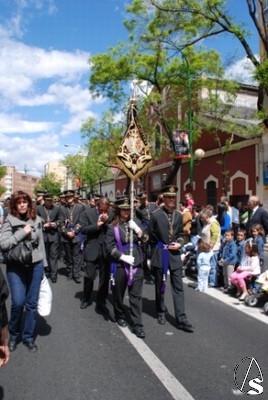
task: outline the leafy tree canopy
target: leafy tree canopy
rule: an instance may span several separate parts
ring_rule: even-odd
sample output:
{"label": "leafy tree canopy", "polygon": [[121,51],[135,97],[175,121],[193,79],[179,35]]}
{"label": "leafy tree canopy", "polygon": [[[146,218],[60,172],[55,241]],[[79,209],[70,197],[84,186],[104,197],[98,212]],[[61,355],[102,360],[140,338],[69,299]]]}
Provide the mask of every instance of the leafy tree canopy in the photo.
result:
{"label": "leafy tree canopy", "polygon": [[37,187],[35,188],[35,192],[36,194],[38,190],[43,190],[47,192],[52,194],[52,195],[56,196],[60,193],[64,182],[61,181],[63,180],[58,179],[55,173],[49,173],[43,176],[42,176]]}

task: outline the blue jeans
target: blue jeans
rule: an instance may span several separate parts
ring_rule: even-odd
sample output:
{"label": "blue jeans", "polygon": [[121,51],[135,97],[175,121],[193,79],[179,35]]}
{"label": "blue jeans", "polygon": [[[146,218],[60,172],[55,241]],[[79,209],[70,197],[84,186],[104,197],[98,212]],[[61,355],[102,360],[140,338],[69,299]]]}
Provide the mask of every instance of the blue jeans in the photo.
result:
{"label": "blue jeans", "polygon": [[28,267],[7,265],[7,277],[11,294],[11,313],[9,323],[9,329],[10,339],[16,339],[20,333],[22,317],[24,308],[25,306],[25,316],[24,325],[22,331],[22,342],[32,342],[34,339],[34,333],[37,315],[37,308],[40,286],[44,269],[43,260]]}
{"label": "blue jeans", "polygon": [[218,261],[219,251],[213,251],[214,254],[213,255],[210,262],[211,266],[209,277],[209,284],[214,287],[218,286]]}

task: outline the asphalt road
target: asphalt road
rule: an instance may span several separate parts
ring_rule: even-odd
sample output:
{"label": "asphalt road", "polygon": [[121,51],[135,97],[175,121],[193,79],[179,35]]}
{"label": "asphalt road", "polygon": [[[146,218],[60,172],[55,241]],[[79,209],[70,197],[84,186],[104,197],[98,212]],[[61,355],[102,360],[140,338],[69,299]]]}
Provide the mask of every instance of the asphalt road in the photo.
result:
{"label": "asphalt road", "polygon": [[[138,339],[126,328],[120,328],[111,321],[107,321],[95,312],[95,291],[92,305],[84,311],[79,309],[82,285],[67,281],[61,267],[58,282],[52,286],[53,292],[53,307],[51,315],[46,318],[39,317],[37,329],[38,334],[36,342],[39,348],[38,353],[32,354],[20,343],[16,351],[12,353],[10,363],[0,370],[0,400],[70,400],[163,400],[167,399],[186,400],[223,400],[235,398],[242,394],[236,386],[234,380],[234,368],[238,365],[237,379],[239,386],[247,370],[248,361],[254,357],[262,371],[264,381],[260,384],[264,391],[257,399],[267,398],[268,388],[268,361],[267,352],[268,316],[264,315],[260,308],[252,309],[243,306],[239,301],[221,293],[219,289],[209,289],[208,293],[197,293],[185,283],[186,310],[190,321],[196,324],[195,333],[191,334],[176,330],[174,322],[172,300],[169,285],[167,289],[168,323],[164,326],[158,325],[155,318],[154,303],[154,286],[144,285],[143,295],[145,340]],[[248,380],[257,377],[258,373],[251,368],[243,390],[249,391]]]}

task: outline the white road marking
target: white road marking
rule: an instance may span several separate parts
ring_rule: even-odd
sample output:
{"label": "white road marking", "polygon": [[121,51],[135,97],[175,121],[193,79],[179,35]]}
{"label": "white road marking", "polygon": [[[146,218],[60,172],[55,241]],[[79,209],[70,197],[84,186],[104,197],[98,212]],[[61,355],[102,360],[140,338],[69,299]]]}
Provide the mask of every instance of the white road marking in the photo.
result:
{"label": "white road marking", "polygon": [[122,332],[133,346],[163,385],[164,385],[173,398],[175,400],[195,400],[190,394],[184,387],[160,360],[150,349],[143,340],[138,338],[127,328],[119,327]]}
{"label": "white road marking", "polygon": [[[173,398],[175,400],[195,400],[191,395],[161,361],[150,349],[143,340],[138,338],[127,328],[118,327],[127,338],[149,367],[160,381],[166,388]],[[268,325],[268,316],[263,313],[262,309],[249,307],[235,298],[232,297],[215,288],[210,288],[204,293],[206,294],[254,318]],[[186,277],[183,280],[185,284],[192,283],[194,282]],[[236,395],[241,395],[241,392],[237,391],[233,388],[232,392]],[[203,294],[197,293],[199,295]]]}
{"label": "white road marking", "polygon": [[[218,300],[223,302],[231,307],[248,315],[266,324],[268,324],[268,316],[263,312],[263,308],[261,307],[250,307],[246,305],[246,304],[231,296],[222,292],[222,291],[217,288],[211,288],[210,286],[204,294],[206,294]],[[182,281],[186,284],[193,284],[193,281],[189,279],[185,276]],[[198,293],[196,294],[199,295],[203,295],[203,293]]]}

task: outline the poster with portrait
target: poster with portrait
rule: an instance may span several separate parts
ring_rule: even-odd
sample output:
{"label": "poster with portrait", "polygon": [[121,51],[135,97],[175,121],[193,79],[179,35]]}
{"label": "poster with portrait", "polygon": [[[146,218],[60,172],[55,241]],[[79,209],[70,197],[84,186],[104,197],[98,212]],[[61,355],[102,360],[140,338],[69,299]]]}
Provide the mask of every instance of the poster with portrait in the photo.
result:
{"label": "poster with portrait", "polygon": [[188,132],[185,130],[176,129],[174,133],[173,134],[173,138],[175,153],[175,158],[177,159],[190,158],[191,156],[190,152],[189,139]]}

